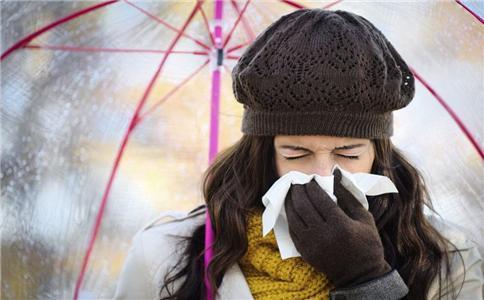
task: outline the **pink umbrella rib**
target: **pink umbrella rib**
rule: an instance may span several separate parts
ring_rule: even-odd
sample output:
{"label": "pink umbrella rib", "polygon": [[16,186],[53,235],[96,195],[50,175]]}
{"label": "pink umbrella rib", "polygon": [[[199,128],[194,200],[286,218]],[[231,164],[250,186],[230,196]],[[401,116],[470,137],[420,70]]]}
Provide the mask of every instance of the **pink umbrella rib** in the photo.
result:
{"label": "pink umbrella rib", "polygon": [[[154,15],[142,8],[127,0],[124,0],[124,2],[133,7],[147,16],[152,19],[158,22],[172,30],[176,32],[179,30],[165,21]],[[185,33],[182,34],[202,47],[208,50],[211,48],[203,42]]]}
{"label": "pink umbrella rib", "polygon": [[[295,2],[297,1],[285,0],[280,0],[280,1],[298,9],[301,9],[308,8],[302,4]],[[326,9],[344,0],[337,0],[322,7],[325,9]]]}
{"label": "pink umbrella rib", "polygon": [[58,20],[34,32],[20,40],[15,44],[4,52],[0,58],[0,61],[7,57],[14,51],[27,45],[30,41],[53,28],[59,25],[79,17],[93,11],[111,4],[118,2],[120,0],[112,0],[104,2],[85,8],[65,17]]}
{"label": "pink umbrella rib", "polygon": [[240,22],[247,8],[251,1],[252,0],[247,0],[247,1],[242,9],[238,15],[238,16],[235,22],[225,39],[223,44],[223,48],[225,48],[230,40],[232,36],[232,35],[235,30],[237,26]]}
{"label": "pink umbrella rib", "polygon": [[215,47],[215,41],[213,35],[211,31],[207,17],[203,9],[203,7],[201,7],[200,11],[202,15],[206,29],[207,29],[209,37],[211,41],[213,47]]}
{"label": "pink umbrella rib", "polygon": [[[255,35],[253,31],[248,23],[245,14],[242,18],[242,24],[247,35],[249,40],[253,40],[255,39]],[[240,14],[240,9],[236,1],[235,0],[231,0],[231,3],[237,13]]]}
{"label": "pink umbrella rib", "polygon": [[482,159],[484,159],[484,154],[483,150],[479,145],[479,144],[475,138],[465,125],[463,121],[460,118],[455,112],[446,102],[435,90],[427,81],[425,81],[421,75],[415,71],[412,67],[411,70],[414,75],[426,88],[437,100],[450,115],[451,117],[456,123],[466,136],[477,151]]}
{"label": "pink umbrella rib", "polygon": [[253,41],[254,40],[251,40],[247,41],[241,44],[228,48],[226,52],[229,53],[230,53],[237,50],[242,48],[252,43]]}
{"label": "pink umbrella rib", "polygon": [[280,1],[289,5],[298,9],[300,9],[307,8],[305,6],[294,1],[288,0],[280,0]]}
{"label": "pink umbrella rib", "polygon": [[82,262],[81,270],[76,282],[74,296],[74,300],[78,299],[80,289],[94,244],[96,240],[104,214],[105,209],[112,184],[125,149],[130,136],[132,132],[138,123],[138,117],[141,110],[153,87],[155,82],[159,75],[171,51],[179,40],[186,28],[193,18],[199,9],[202,2],[197,2],[197,3],[180,31],[170,45],[162,60],[144,93],[131,119],[129,127],[124,136],[116,157],[110,176],[110,177],[101,201],[100,207],[97,214],[96,219],[86,253]]}
{"label": "pink umbrella rib", "polygon": [[459,0],[455,0],[456,2],[472,15],[482,24],[484,23],[484,19],[479,16],[478,14],[473,11]]}
{"label": "pink umbrella rib", "polygon": [[342,0],[339,0],[335,1],[331,3],[330,3],[327,5],[323,6],[323,9],[327,9],[337,4],[338,3],[344,1]]}
{"label": "pink umbrella rib", "polygon": [[[45,45],[29,44],[23,47],[25,48],[36,49],[58,50],[62,51],[83,52],[104,52],[127,53],[151,53],[155,54],[166,53],[168,50],[160,50],[138,49],[114,48],[109,48],[87,47],[79,47],[64,45]],[[181,51],[172,51],[171,54],[181,54],[204,55],[208,55],[208,53],[204,51],[185,51],[179,50]]]}
{"label": "pink umbrella rib", "polygon": [[[245,42],[241,44],[228,48],[226,52],[227,54],[237,50],[246,46],[252,43],[253,41],[253,39],[250,40]],[[287,0],[280,0],[280,1],[288,4],[299,9],[306,8],[306,7],[293,1]],[[236,56],[227,56],[228,59],[237,59],[240,57]],[[253,5],[257,10],[257,7],[254,2]],[[240,11],[239,13],[239,17],[241,15]]]}
{"label": "pink umbrella rib", "polygon": [[197,74],[209,63],[210,59],[207,59],[202,65],[189,75],[189,76],[176,86],[160,100],[156,103],[138,118],[139,122],[140,122],[148,115],[154,111],[157,107],[165,102],[178,90],[192,79]]}

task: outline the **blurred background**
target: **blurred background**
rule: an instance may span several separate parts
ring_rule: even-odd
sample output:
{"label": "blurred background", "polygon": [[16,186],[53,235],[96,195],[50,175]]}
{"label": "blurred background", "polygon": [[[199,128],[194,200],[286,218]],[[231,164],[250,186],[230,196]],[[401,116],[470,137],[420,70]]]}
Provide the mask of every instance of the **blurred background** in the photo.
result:
{"label": "blurred background", "polygon": [[[445,218],[461,226],[479,245],[484,255],[482,146],[483,142],[484,98],[483,1],[463,1],[378,2],[374,1],[223,1],[223,22],[214,22],[214,1],[205,1],[169,55],[141,111],[142,119],[130,134],[114,178],[101,223],[78,296],[83,299],[112,297],[118,276],[135,232],[162,212],[173,210],[188,211],[203,203],[200,177],[209,164],[209,146],[212,74],[216,67],[216,53],[210,33],[216,24],[221,24],[224,40],[232,32],[225,47],[221,78],[218,150],[228,147],[240,138],[242,108],[232,94],[230,71],[245,48],[262,30],[281,16],[301,7],[347,10],[364,16],[383,32],[422,80],[416,80],[416,96],[409,106],[394,113],[395,119],[393,141],[426,177],[436,210]],[[134,113],[165,53],[195,6],[196,1],[1,1],[1,212],[1,294],[4,299],[72,299],[75,288],[108,181]],[[40,30],[39,34],[9,52],[19,41]],[[72,17],[42,31],[45,27],[68,16]]]}

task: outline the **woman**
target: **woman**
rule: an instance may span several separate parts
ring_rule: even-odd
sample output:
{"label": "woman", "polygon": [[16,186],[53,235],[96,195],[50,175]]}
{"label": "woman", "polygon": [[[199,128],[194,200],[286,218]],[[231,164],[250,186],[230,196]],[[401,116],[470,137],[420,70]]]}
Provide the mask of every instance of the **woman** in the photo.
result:
{"label": "woman", "polygon": [[[203,189],[206,205],[196,208],[186,216],[180,213],[173,221],[160,223],[162,217],[149,224],[136,235],[116,290],[115,299],[201,299],[206,295],[203,282],[204,214],[207,207],[214,227],[215,239],[213,247],[214,255],[208,270],[208,276],[213,290],[220,299],[441,299],[482,299],[482,261],[475,244],[450,223],[423,213],[424,206],[432,207],[422,176],[392,143],[390,138],[393,133],[393,111],[407,106],[414,96],[414,78],[407,65],[383,34],[362,16],[340,10],[302,9],[283,16],[267,28],[244,53],[232,72],[234,93],[237,101],[243,104],[242,137],[236,144],[221,152],[204,175]],[[365,172],[387,176],[394,182],[399,192],[368,197],[369,212],[358,205],[352,194],[341,185],[341,172],[334,172],[334,191],[339,204],[330,201],[327,194],[312,181],[304,185],[292,185],[286,197],[285,205],[291,237],[301,256],[282,260],[279,255],[273,232],[263,238],[261,232],[262,197],[278,178],[292,170],[329,177],[335,164],[350,172]]]}

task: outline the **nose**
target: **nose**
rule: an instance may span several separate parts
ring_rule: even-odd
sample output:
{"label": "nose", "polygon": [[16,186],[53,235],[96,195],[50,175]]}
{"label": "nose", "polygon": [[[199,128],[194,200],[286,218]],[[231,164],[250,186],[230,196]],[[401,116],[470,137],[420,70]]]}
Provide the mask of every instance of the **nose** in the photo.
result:
{"label": "nose", "polygon": [[325,156],[327,157],[323,157],[317,158],[315,164],[314,163],[312,172],[321,176],[328,176],[332,175],[332,170],[335,164],[334,160],[329,157]]}

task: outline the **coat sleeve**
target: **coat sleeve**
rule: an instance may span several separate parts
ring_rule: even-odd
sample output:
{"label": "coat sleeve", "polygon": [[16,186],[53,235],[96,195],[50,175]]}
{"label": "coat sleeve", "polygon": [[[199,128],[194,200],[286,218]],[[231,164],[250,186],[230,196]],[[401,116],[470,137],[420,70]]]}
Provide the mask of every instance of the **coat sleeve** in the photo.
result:
{"label": "coat sleeve", "polygon": [[[435,227],[441,231],[453,244],[449,246],[450,262],[450,270],[452,286],[443,284],[443,295],[453,287],[456,297],[451,294],[448,294],[442,297],[439,296],[439,287],[438,278],[435,278],[430,288],[427,300],[447,299],[470,300],[483,300],[484,287],[483,268],[483,260],[478,248],[478,244],[469,237],[469,234],[456,224],[449,221],[440,219],[434,217],[430,219]],[[445,276],[446,268],[443,263],[442,274],[442,278]]]}
{"label": "coat sleeve", "polygon": [[483,261],[476,244],[474,246],[468,249],[462,254],[465,265],[465,274],[463,268],[458,270],[460,271],[457,274],[457,283],[462,282],[462,289],[458,295],[458,299],[470,299],[483,300],[483,288],[484,284],[483,275]]}
{"label": "coat sleeve", "polygon": [[330,291],[330,300],[350,300],[379,299],[383,300],[386,299],[390,300],[403,298],[409,291],[407,286],[399,274],[395,269],[382,276],[361,284],[354,287],[337,289]]}
{"label": "coat sleeve", "polygon": [[[483,288],[484,284],[483,273],[483,260],[478,250],[476,243],[468,239],[466,242],[467,247],[463,248],[459,248],[459,252],[455,251],[451,251],[451,278],[456,297],[454,297],[450,294],[446,295],[449,299],[470,300],[483,300]],[[439,297],[439,292],[437,279],[436,278],[429,292],[428,300],[448,299],[446,298]],[[443,287],[444,295],[449,289],[449,285]],[[445,267],[442,272],[445,272]]]}
{"label": "coat sleeve", "polygon": [[128,253],[117,283],[115,294],[113,299],[154,299],[154,295],[152,295],[152,279],[149,271],[146,265],[143,246],[142,231],[140,231],[132,238],[132,245]]}
{"label": "coat sleeve", "polygon": [[[194,227],[204,222],[203,216],[196,218],[188,218],[185,212],[171,212],[163,212],[160,216],[151,221],[135,234],[132,240],[132,244],[124,263],[122,270],[119,276],[113,300],[114,299],[158,299],[162,296],[167,296],[168,291],[165,288],[160,296],[161,284],[168,271],[176,269],[183,250],[183,244],[179,244],[179,237],[191,235]],[[171,291],[178,288],[180,280],[167,287]],[[164,217],[170,217],[176,219],[171,221],[166,221]]]}

